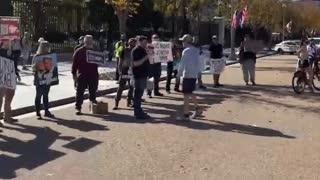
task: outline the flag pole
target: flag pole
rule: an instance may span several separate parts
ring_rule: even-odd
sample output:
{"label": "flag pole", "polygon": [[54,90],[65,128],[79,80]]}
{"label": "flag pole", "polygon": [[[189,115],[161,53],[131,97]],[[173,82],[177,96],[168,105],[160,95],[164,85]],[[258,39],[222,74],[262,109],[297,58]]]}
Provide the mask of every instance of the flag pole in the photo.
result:
{"label": "flag pole", "polygon": [[[230,31],[231,35],[231,50],[229,58],[231,60],[236,60],[235,47],[235,29],[232,25],[231,28],[231,33]],[[231,19],[233,19],[234,11],[234,0],[231,0]]]}

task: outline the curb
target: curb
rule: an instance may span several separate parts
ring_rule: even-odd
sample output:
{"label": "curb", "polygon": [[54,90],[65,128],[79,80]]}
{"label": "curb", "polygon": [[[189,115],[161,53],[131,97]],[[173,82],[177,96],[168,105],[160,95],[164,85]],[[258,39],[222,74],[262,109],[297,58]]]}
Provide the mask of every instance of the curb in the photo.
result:
{"label": "curb", "polygon": [[[64,99],[53,101],[50,102],[50,108],[52,108],[62,106],[68,104],[75,103],[75,97],[70,97]],[[21,108],[12,110],[12,114],[13,116],[17,116],[30,113],[35,112],[35,107],[33,106],[28,106]],[[116,93],[118,88],[119,87],[115,87],[110,89],[102,90],[97,92],[97,97],[99,97],[114,93]],[[276,54],[278,53],[273,53],[275,54],[266,54],[261,56],[256,59],[259,59],[264,57],[271,56]],[[229,63],[227,63],[226,66],[234,65],[240,63],[237,61]],[[160,81],[164,81],[167,79],[166,76],[160,78]],[[85,94],[84,96],[84,100],[86,100],[89,98],[88,94]],[[127,87],[124,89],[126,90],[129,88]]]}

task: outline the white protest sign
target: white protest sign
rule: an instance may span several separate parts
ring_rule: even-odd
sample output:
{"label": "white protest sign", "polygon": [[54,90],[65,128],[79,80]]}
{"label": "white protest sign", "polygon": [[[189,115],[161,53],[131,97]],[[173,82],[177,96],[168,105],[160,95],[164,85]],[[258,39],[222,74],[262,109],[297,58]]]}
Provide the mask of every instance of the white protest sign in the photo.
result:
{"label": "white protest sign", "polygon": [[87,62],[92,64],[96,64],[100,66],[105,66],[106,64],[105,57],[105,53],[103,52],[95,51],[91,50],[87,50]]}
{"label": "white protest sign", "polygon": [[16,74],[15,70],[14,61],[11,60],[3,57],[0,57],[0,88],[15,89],[16,89]]}
{"label": "white protest sign", "polygon": [[172,44],[169,42],[153,42],[154,52],[154,63],[166,63],[173,60],[172,48]]}

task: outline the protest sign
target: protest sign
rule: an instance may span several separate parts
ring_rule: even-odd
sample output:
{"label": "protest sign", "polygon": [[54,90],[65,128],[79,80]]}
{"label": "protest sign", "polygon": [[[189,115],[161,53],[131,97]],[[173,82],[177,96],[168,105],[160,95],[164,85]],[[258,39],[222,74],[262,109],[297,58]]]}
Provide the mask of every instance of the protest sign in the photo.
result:
{"label": "protest sign", "polygon": [[10,40],[16,39],[20,39],[19,24],[19,18],[15,17],[0,17],[0,40],[5,39],[12,39]]}
{"label": "protest sign", "polygon": [[91,50],[87,50],[87,62],[92,64],[96,64],[100,66],[106,66],[105,53],[103,52],[95,51]]}
{"label": "protest sign", "polygon": [[154,63],[166,63],[173,60],[172,48],[172,44],[169,42],[153,42],[154,52]]}
{"label": "protest sign", "polygon": [[15,70],[14,61],[11,60],[3,57],[0,57],[0,88],[15,89],[16,89],[16,74]]}
{"label": "protest sign", "polygon": [[36,56],[34,59],[35,78],[35,85],[57,85],[59,84],[58,71],[57,60],[57,56],[54,52],[53,54],[48,54]]}

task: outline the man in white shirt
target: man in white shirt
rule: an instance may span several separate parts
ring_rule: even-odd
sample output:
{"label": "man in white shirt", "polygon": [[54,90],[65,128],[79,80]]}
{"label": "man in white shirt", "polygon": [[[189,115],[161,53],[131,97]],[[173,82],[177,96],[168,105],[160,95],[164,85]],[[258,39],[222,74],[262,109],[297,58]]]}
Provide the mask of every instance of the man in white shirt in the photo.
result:
{"label": "man in white shirt", "polygon": [[185,49],[182,54],[182,56],[177,76],[179,77],[183,76],[183,86],[182,91],[184,95],[184,116],[183,120],[185,121],[189,121],[189,104],[190,98],[191,98],[195,106],[195,110],[196,110],[195,114],[193,115],[194,117],[199,115],[200,114],[200,110],[198,106],[198,103],[196,95],[192,93],[196,88],[196,84],[198,76],[201,71],[201,66],[199,58],[199,50],[192,45],[193,39],[190,35],[186,34],[181,38],[180,39],[183,43],[183,47],[184,45]]}

